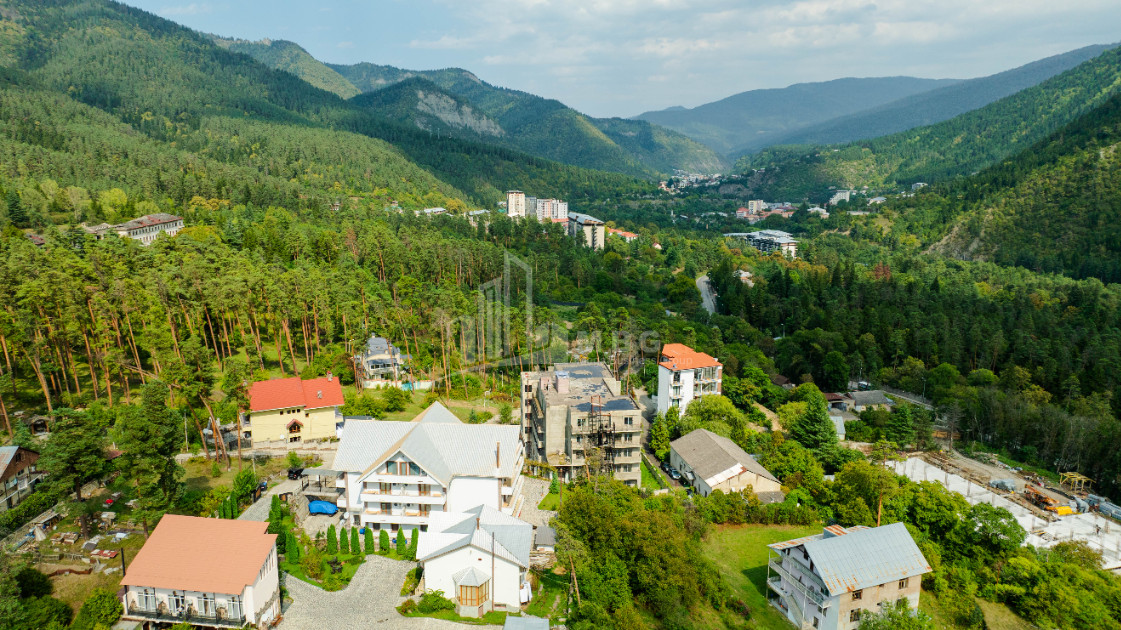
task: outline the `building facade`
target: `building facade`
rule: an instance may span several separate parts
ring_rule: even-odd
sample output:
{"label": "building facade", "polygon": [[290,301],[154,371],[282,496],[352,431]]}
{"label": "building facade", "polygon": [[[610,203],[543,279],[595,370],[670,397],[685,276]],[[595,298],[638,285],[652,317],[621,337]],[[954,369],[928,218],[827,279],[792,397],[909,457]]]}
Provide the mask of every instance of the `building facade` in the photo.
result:
{"label": "building facade", "polygon": [[494,610],[519,612],[523,593],[527,586],[533,526],[526,522],[486,506],[477,506],[463,512],[434,514],[428,532],[418,540],[417,557],[423,568],[426,590],[440,590],[457,604],[457,613],[463,616],[477,617]]}
{"label": "building facade", "polygon": [[507,215],[512,218],[526,216],[526,196],[522,191],[512,190],[507,192]]}
{"label": "building facade", "polygon": [[33,492],[35,486],[44,475],[36,466],[39,456],[37,452],[18,446],[5,446],[0,448],[0,513],[18,506],[27,496]]}
{"label": "building facade", "polygon": [[407,373],[405,362],[408,356],[404,354],[386,338],[374,335],[367,340],[363,354],[354,357],[355,363],[360,366],[360,375],[363,380],[362,385],[366,388],[390,386],[400,387],[407,379]]}
{"label": "building facade", "polygon": [[703,395],[722,394],[722,364],[710,355],[698,352],[682,344],[666,344],[663,348],[659,359],[657,412],[663,414],[671,407],[676,407],[683,414],[689,403]]}
{"label": "building facade", "polygon": [[130,564],[121,582],[120,598],[124,608],[123,620],[140,623],[152,628],[185,622],[195,627],[216,628],[268,627],[281,611],[276,535],[266,533],[267,522],[202,518],[169,514],[164,516]]}
{"label": "building facade", "polygon": [[554,467],[564,482],[588,472],[601,472],[612,475],[628,485],[637,486],[641,478],[641,458],[643,423],[640,410],[632,398],[623,393],[621,384],[603,363],[557,363],[551,370],[522,372],[521,416],[526,434],[526,455],[529,460],[546,462]]}
{"label": "building facade", "polygon": [[763,253],[778,252],[790,258],[795,258],[797,254],[797,242],[789,233],[779,230],[762,230],[757,232],[747,233],[745,238],[749,244]]}
{"label": "building facade", "polygon": [[670,462],[702,496],[709,496],[715,489],[727,493],[740,492],[749,488],[757,495],[771,496],[775,493],[781,493],[781,483],[750,455],[729,439],[703,429],[697,429],[671,443]]}
{"label": "building facade", "polygon": [[902,522],[875,528],[858,526],[846,529],[838,525],[826,527],[821,534],[768,545],[770,551],[767,582],[771,603],[799,628],[816,628],[828,630],[854,630],[859,627],[861,618],[869,612],[880,612],[882,605],[905,599],[912,611],[918,609],[921,577],[932,570]]}
{"label": "building facade", "polygon": [[768,209],[765,201],[760,199],[758,200],[749,200],[747,203],[747,209],[749,213],[754,214],[758,214],[763,212]]}
{"label": "building facade", "polygon": [[294,445],[310,440],[321,440],[337,437],[344,420],[340,410],[344,402],[341,384],[332,374],[322,378],[305,380],[295,377],[254,382],[249,389],[250,411],[242,417],[243,437],[248,438],[254,443],[282,441]]}
{"label": "building facade", "polygon": [[156,213],[137,218],[115,227],[117,234],[139,241],[144,245],[148,245],[161,235],[175,236],[183,227],[183,218],[166,213]]}
{"label": "building facade", "polygon": [[603,250],[605,242],[605,226],[603,221],[585,214],[577,213],[569,213],[567,222],[569,234],[572,238],[580,239],[587,246],[597,250]]}
{"label": "building facade", "polygon": [[426,531],[435,514],[459,512],[482,505],[514,516],[521,510],[522,482],[521,472],[525,459],[525,449],[519,427],[506,425],[466,425],[437,401],[412,421],[404,422],[350,419],[341,439],[332,468],[339,493],[336,504],[354,526],[395,531],[402,528]]}

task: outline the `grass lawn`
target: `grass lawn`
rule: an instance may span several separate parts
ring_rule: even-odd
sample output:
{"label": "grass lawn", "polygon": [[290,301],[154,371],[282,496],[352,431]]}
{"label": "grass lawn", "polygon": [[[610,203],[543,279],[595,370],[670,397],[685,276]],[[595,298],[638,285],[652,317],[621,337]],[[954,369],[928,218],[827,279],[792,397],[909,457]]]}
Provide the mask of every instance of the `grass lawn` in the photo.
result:
{"label": "grass lawn", "polygon": [[641,465],[641,487],[653,490],[670,487],[660,471],[652,468],[644,458]]}
{"label": "grass lawn", "polygon": [[500,626],[504,625],[508,613],[493,611],[484,614],[482,618],[478,618],[464,617],[460,616],[453,611],[444,610],[434,613],[427,614],[418,612],[406,613],[401,614],[406,617],[427,617],[475,625],[495,625]]}
{"label": "grass lawn", "polygon": [[766,587],[768,544],[821,532],[821,526],[752,525],[718,527],[710,536],[705,545],[706,556],[717,565],[736,597],[742,599],[751,610],[753,626],[761,629],[788,630],[791,626],[784,616],[768,604]]}
{"label": "grass lawn", "polygon": [[556,623],[562,618],[567,618],[568,612],[568,593],[570,581],[567,576],[555,574],[552,570],[539,573],[539,589],[534,594],[526,610],[528,615],[551,619]]}
{"label": "grass lawn", "polygon": [[[218,486],[232,487],[233,480],[239,471],[235,452],[230,454],[234,456],[231,460],[232,466],[227,472],[224,461],[219,465],[220,473],[217,477],[212,475],[213,460],[208,460],[201,456],[187,461],[183,466],[186,473],[184,478],[187,491],[198,490],[206,492]],[[276,457],[263,462],[259,461],[255,465],[258,478],[262,479],[270,475],[287,469],[287,464],[284,457]],[[251,461],[243,461],[241,467],[247,467],[255,466]]]}
{"label": "grass lawn", "polygon": [[[1036,627],[1018,616],[1004,604],[989,602],[978,598],[976,601],[983,613],[988,630],[1032,630]],[[920,609],[930,615],[934,621],[935,628],[942,630],[956,630],[962,626],[957,625],[949,614],[945,611],[936,595],[923,589],[920,600]]]}
{"label": "grass lawn", "polygon": [[547,493],[537,507],[541,510],[555,511],[559,508],[560,498],[559,494]]}

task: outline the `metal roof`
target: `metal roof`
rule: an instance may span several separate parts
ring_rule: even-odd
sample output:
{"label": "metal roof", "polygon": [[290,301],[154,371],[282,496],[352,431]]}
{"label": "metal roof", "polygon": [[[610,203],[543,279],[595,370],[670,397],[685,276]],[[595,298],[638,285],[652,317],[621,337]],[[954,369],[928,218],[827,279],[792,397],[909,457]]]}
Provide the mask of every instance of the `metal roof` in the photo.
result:
{"label": "metal roof", "polygon": [[421,561],[430,559],[467,546],[472,546],[486,552],[494,551],[495,555],[523,567],[528,567],[533,533],[533,527],[528,523],[487,506],[480,505],[460,513],[432,513],[428,531],[418,539],[417,559]]}
{"label": "metal roof", "polygon": [[490,576],[479,570],[474,567],[470,567],[461,570],[453,574],[453,583],[458,586],[474,587],[483,585],[490,580]]}
{"label": "metal roof", "polygon": [[894,405],[894,402],[886,396],[882,390],[872,390],[868,391],[855,391],[848,394],[853,400],[855,406],[886,405]]}
{"label": "metal roof", "polygon": [[742,472],[741,468],[767,479],[778,482],[776,478],[751,456],[729,439],[713,433],[705,429],[697,429],[671,443],[671,449],[697,473],[706,483],[717,478],[722,477],[717,483]]}
{"label": "metal roof", "polygon": [[509,614],[506,618],[503,630],[549,630],[550,624],[548,619],[527,615],[523,615],[518,617]]}
{"label": "metal roof", "polygon": [[768,545],[772,549],[779,550],[803,545],[821,579],[832,596],[924,574],[932,570],[903,523],[894,523],[876,528],[855,527],[847,530],[839,527],[828,528],[829,536],[819,535]]}

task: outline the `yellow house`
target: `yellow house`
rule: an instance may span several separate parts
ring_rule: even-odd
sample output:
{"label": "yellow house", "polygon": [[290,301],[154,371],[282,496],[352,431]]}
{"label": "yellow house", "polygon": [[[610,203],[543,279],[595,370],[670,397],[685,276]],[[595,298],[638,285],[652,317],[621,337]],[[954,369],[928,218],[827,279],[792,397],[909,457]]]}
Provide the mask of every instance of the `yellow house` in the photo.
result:
{"label": "yellow house", "polygon": [[246,435],[255,443],[275,441],[283,441],[291,443],[337,437],[336,426],[343,420],[339,409],[344,403],[341,384],[330,373],[324,378],[302,380],[297,377],[254,382],[249,389],[250,411],[243,423]]}

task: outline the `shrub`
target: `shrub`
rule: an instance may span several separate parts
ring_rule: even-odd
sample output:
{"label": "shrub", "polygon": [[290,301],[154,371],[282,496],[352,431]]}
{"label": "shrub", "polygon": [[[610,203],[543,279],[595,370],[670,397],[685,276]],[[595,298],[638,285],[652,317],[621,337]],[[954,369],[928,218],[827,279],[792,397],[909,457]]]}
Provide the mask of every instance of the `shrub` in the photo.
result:
{"label": "shrub", "polygon": [[323,556],[317,547],[309,547],[306,553],[300,561],[300,566],[308,577],[317,580],[322,579],[324,571],[323,566]]}
{"label": "shrub", "polygon": [[329,555],[334,555],[338,553],[338,537],[335,525],[330,525],[328,529],[326,540],[326,553]]}
{"label": "shrub", "polygon": [[411,536],[411,540],[407,550],[406,559],[408,560],[415,561],[417,552],[419,533],[419,528],[413,528]]}
{"label": "shrub", "polygon": [[387,412],[397,412],[404,411],[412,401],[411,394],[395,387],[387,387],[382,392],[382,398]]}
{"label": "shrub", "polygon": [[362,554],[362,550],[359,539],[358,528],[351,528],[350,545],[350,552],[354,555],[358,556]]}
{"label": "shrub", "polygon": [[445,610],[455,610],[455,603],[445,597],[443,591],[439,590],[426,591],[421,597],[417,607],[420,613],[430,614]]}
{"label": "shrub", "polygon": [[511,424],[514,422],[512,414],[512,406],[506,403],[499,404],[499,418],[501,424]]}
{"label": "shrub", "polygon": [[397,532],[396,541],[396,553],[403,558],[406,557],[407,551],[407,543],[403,528],[399,527]]}
{"label": "shrub", "polygon": [[294,451],[289,451],[286,457],[286,463],[289,468],[295,468],[300,467],[303,463],[302,459],[299,454]]}
{"label": "shrub", "polygon": [[407,573],[400,593],[401,596],[410,596],[416,589],[420,581],[421,571],[421,567],[415,567]]}
{"label": "shrub", "polygon": [[349,538],[347,528],[344,527],[339,530],[339,535],[338,539],[339,545],[339,553],[342,555],[349,555],[350,549]]}
{"label": "shrub", "polygon": [[83,604],[71,628],[75,630],[92,630],[98,625],[110,627],[118,621],[122,614],[123,610],[121,602],[112,591],[102,588],[96,588]]}
{"label": "shrub", "polygon": [[[67,604],[56,598],[47,596],[29,598],[21,601],[20,605],[23,609],[26,628],[64,628],[70,623],[73,613]],[[92,624],[83,627],[92,629]]]}
{"label": "shrub", "polygon": [[363,528],[364,534],[364,550],[366,555],[372,554],[376,551],[372,528],[367,526]]}
{"label": "shrub", "polygon": [[300,559],[300,547],[296,535],[289,531],[286,535],[287,540],[285,547],[286,557],[289,562],[298,562]]}
{"label": "shrub", "polygon": [[387,529],[381,529],[379,535],[379,539],[378,552],[384,555],[390,551],[390,540]]}
{"label": "shrub", "polygon": [[212,477],[216,478],[221,476],[222,472],[219,464],[216,460],[211,467],[210,473]]}
{"label": "shrub", "polygon": [[411,599],[407,599],[398,607],[398,611],[402,614],[406,614],[415,613],[417,610],[417,603]]}

